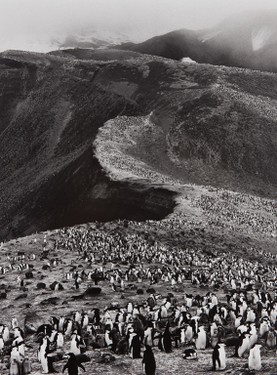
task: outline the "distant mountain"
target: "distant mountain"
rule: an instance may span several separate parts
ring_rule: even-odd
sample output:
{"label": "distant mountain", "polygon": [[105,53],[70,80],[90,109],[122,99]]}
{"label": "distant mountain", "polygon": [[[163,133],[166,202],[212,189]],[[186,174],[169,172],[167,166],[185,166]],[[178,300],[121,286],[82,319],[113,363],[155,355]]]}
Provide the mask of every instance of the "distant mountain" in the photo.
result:
{"label": "distant mountain", "polygon": [[135,41],[138,39],[131,39],[123,33],[115,32],[103,29],[99,30],[92,28],[85,28],[84,30],[68,33],[53,33],[53,35],[22,35],[9,39],[8,38],[2,39],[0,38],[0,52],[6,50],[22,50],[43,53],[49,52],[60,49],[77,48],[96,49],[100,48],[111,47],[118,44],[125,43],[131,40]]}
{"label": "distant mountain", "polygon": [[117,44],[121,43],[125,43],[130,41],[129,37],[122,33],[112,32],[108,30],[97,30],[93,28],[88,28],[82,31],[69,34],[67,34],[56,46],[62,49],[65,48],[85,48],[94,49],[117,45]]}
{"label": "distant mountain", "polygon": [[189,58],[200,63],[208,63],[220,65],[243,67],[275,72],[277,71],[277,11],[262,11],[258,13],[243,14],[230,17],[215,27],[210,29],[197,31],[184,29],[178,30],[159,36],[150,39],[142,43],[137,44],[131,43],[123,44],[120,48],[127,49],[138,52],[156,55],[179,60],[183,58]]}

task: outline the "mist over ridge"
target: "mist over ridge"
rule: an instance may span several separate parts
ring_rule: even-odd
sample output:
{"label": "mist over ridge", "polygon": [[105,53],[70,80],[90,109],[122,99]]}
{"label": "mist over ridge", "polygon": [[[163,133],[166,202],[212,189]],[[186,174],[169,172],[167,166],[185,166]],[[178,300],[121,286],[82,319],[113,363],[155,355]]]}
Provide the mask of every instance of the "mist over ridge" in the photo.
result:
{"label": "mist over ridge", "polygon": [[102,39],[115,37],[114,43],[130,41],[135,42],[141,42],[154,36],[163,34],[177,29],[184,28],[195,30],[211,28],[233,14],[236,19],[238,14],[256,11],[260,13],[262,9],[269,10],[277,9],[276,1],[270,0],[263,1],[257,0],[232,1],[226,0],[175,0],[171,1],[163,0],[138,1],[132,0],[39,0],[28,0],[24,1],[16,0],[2,0],[0,4],[0,51],[11,49],[29,50],[39,52],[46,52],[59,48],[68,35],[76,35]]}

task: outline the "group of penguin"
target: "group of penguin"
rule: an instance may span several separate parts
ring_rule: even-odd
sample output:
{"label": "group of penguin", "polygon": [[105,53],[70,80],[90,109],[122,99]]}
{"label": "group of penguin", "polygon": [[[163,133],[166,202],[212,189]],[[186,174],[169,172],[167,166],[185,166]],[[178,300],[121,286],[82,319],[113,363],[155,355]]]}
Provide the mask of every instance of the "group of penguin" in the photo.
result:
{"label": "group of penguin", "polygon": [[[217,371],[225,370],[227,365],[225,347],[235,347],[234,357],[243,358],[248,352],[248,366],[250,370],[262,370],[261,351],[262,345],[276,352],[277,302],[269,293],[265,293],[258,290],[250,290],[246,292],[234,292],[228,296],[226,302],[219,302],[217,296],[210,292],[203,296],[186,294],[182,303],[177,302],[173,294],[169,293],[166,298],[152,293],[145,303],[140,305],[129,302],[125,307],[121,307],[117,304],[112,304],[101,311],[97,308],[82,312],[77,311],[70,317],[51,317],[48,323],[41,325],[34,334],[35,341],[39,342],[38,357],[43,373],[50,373],[55,372],[53,362],[64,359],[65,345],[70,346],[68,357],[68,361],[63,370],[68,369],[69,375],[78,375],[78,366],[84,370],[82,363],[90,360],[89,356],[84,353],[90,350],[105,349],[119,355],[124,354],[129,356],[133,359],[141,358],[147,375],[155,375],[156,363],[152,348],[156,348],[165,353],[171,353],[175,347],[184,347],[183,358],[187,360],[198,359],[198,353],[209,347],[213,349],[211,358],[212,370]],[[24,358],[24,341],[21,329],[14,327],[13,332],[14,339],[11,354],[11,364],[21,362],[20,355]],[[14,371],[10,366],[10,375],[21,375],[29,372]],[[142,357],[142,348],[146,348]]]}
{"label": "group of penguin", "polygon": [[[127,354],[133,359],[141,358],[147,375],[155,374],[156,365],[153,347],[169,354],[174,349],[173,345],[184,348],[183,358],[187,360],[198,358],[198,352],[209,347],[213,349],[211,360],[213,371],[223,370],[227,367],[226,347],[235,347],[234,356],[241,358],[248,353],[248,365],[250,370],[258,370],[262,369],[261,348],[266,347],[270,350],[276,350],[276,340],[277,296],[266,292],[274,289],[277,269],[273,261],[263,264],[243,259],[233,255],[226,257],[215,250],[213,254],[204,253],[192,248],[173,248],[157,242],[150,243],[139,235],[116,233],[103,233],[99,230],[91,231],[83,231],[71,228],[60,231],[60,238],[55,244],[55,249],[61,248],[69,250],[76,255],[76,266],[74,270],[65,274],[66,280],[75,280],[79,287],[92,281],[110,284],[114,293],[120,292],[123,296],[129,285],[149,284],[148,297],[140,296],[137,303],[122,301],[122,305],[113,304],[101,311],[97,305],[86,311],[77,311],[71,316],[51,317],[49,322],[30,332],[34,335],[34,341],[39,344],[37,358],[44,373],[55,372],[54,363],[64,359],[68,360],[62,371],[68,370],[69,375],[78,375],[78,368],[84,369],[82,363],[90,360],[85,351],[104,348],[118,355]],[[10,328],[6,325],[0,326],[0,352],[10,353],[10,375],[23,375],[31,372],[30,360],[25,356],[25,337],[15,318]],[[29,258],[9,259],[11,265],[6,272],[16,270],[23,273],[28,269],[28,262],[36,260],[33,253]],[[187,283],[199,287],[199,295],[184,294],[184,300],[176,299],[173,293],[180,287],[186,288]],[[205,286],[215,289],[225,288],[233,290],[225,301],[219,300],[215,293],[210,292],[204,295]],[[171,286],[172,293],[162,297],[154,291],[154,284]],[[51,269],[56,267],[56,262],[49,261],[46,256],[45,260]],[[78,262],[82,264],[82,268],[77,268]],[[44,249],[47,245],[45,236]]]}
{"label": "group of penguin", "polygon": [[[132,234],[115,232],[107,234],[100,230],[82,231],[77,228],[68,228],[59,231],[59,239],[55,244],[55,248],[61,248],[76,254],[82,262],[88,269],[101,263],[100,271],[104,279],[109,279],[113,292],[125,288],[126,284],[134,282],[138,284],[145,281],[154,284],[160,282],[170,282],[173,287],[189,282],[195,285],[222,288],[242,289],[260,282],[262,289],[274,288],[277,268],[274,264],[276,256],[272,255],[272,264],[262,264],[256,261],[243,259],[237,256],[228,254],[215,250],[211,253],[206,253],[197,248],[181,247],[173,247],[157,242],[151,243],[141,236]],[[92,280],[96,275],[92,272],[79,272],[71,277],[78,278],[79,285],[84,281]],[[113,269],[106,268],[108,264],[113,264]]]}

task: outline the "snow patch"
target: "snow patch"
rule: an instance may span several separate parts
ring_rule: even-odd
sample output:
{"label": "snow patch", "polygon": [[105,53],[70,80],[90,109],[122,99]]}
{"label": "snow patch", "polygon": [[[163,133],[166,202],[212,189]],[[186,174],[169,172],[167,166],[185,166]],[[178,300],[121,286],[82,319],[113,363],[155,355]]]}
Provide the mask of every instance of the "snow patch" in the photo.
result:
{"label": "snow patch", "polygon": [[252,31],[252,47],[253,51],[256,51],[264,47],[268,42],[274,33],[274,31],[271,27],[267,26],[264,26],[260,28]]}
{"label": "snow patch", "polygon": [[181,60],[182,63],[187,63],[191,64],[194,63],[198,63],[194,60],[193,60],[189,57],[183,57]]}

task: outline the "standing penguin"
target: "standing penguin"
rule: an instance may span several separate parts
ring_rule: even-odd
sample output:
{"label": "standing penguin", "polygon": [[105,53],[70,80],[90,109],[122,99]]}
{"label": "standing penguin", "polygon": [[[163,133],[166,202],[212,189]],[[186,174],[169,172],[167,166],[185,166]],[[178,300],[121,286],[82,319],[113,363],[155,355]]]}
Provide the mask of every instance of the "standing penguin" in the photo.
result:
{"label": "standing penguin", "polygon": [[156,363],[154,355],[150,346],[148,345],[146,345],[146,349],[144,352],[143,356],[142,365],[144,364],[145,366],[145,374],[148,375],[155,375],[156,371]]}
{"label": "standing penguin", "polygon": [[197,336],[195,340],[195,345],[196,349],[201,350],[202,350],[206,349],[207,343],[207,334],[204,328],[204,326],[200,326],[198,331]]}
{"label": "standing penguin", "polygon": [[169,327],[169,321],[166,326],[165,330],[160,340],[159,345],[159,349],[168,353],[172,352],[172,346],[171,335]]}
{"label": "standing penguin", "polygon": [[15,359],[14,357],[13,359],[11,359],[10,367],[10,371],[9,374],[12,375],[19,375],[19,371],[18,364]]}
{"label": "standing penguin", "polygon": [[62,333],[60,332],[58,332],[56,339],[57,349],[59,349],[63,348],[64,344],[64,338]]}
{"label": "standing penguin", "polygon": [[64,372],[67,367],[68,370],[68,375],[78,375],[79,372],[78,367],[80,367],[84,372],[85,370],[85,369],[83,365],[77,361],[76,356],[72,353],[68,353],[68,355],[66,356],[64,356],[64,358],[68,358],[68,360],[66,364],[63,368],[62,373]]}
{"label": "standing penguin", "polygon": [[260,348],[263,346],[259,344],[255,344],[253,348],[249,350],[251,351],[249,353],[248,362],[249,370],[260,370],[262,366],[261,363],[261,359]]}
{"label": "standing penguin", "polygon": [[241,334],[243,335],[239,336],[239,340],[238,344],[236,348],[236,355],[241,358],[242,358],[244,354],[248,349],[249,351],[250,343],[250,337],[249,333],[243,333]]}
{"label": "standing penguin", "polygon": [[72,337],[70,345],[70,350],[73,354],[77,355],[81,354],[81,349],[85,347],[85,344],[83,340],[79,334],[78,336],[77,330],[75,330],[72,336]]}
{"label": "standing penguin", "polygon": [[130,348],[131,356],[133,359],[140,358],[141,358],[141,353],[140,355],[141,347],[141,343],[139,335],[135,333],[132,338]]}
{"label": "standing penguin", "polygon": [[48,356],[48,355],[50,352],[49,345],[50,347],[50,342],[48,336],[45,336],[42,340],[42,342],[39,348],[37,355],[42,367],[43,373],[47,374],[50,373],[55,373],[56,371],[53,366],[53,359]]}
{"label": "standing penguin", "polygon": [[152,347],[153,345],[153,339],[154,333],[153,326],[152,328],[151,326],[147,328],[144,332],[144,339],[143,341],[144,345],[147,345]]}
{"label": "standing penguin", "polygon": [[226,367],[226,361],[225,344],[221,343],[218,343],[215,347],[213,351],[212,357],[213,365],[213,371],[220,370],[224,370]]}

